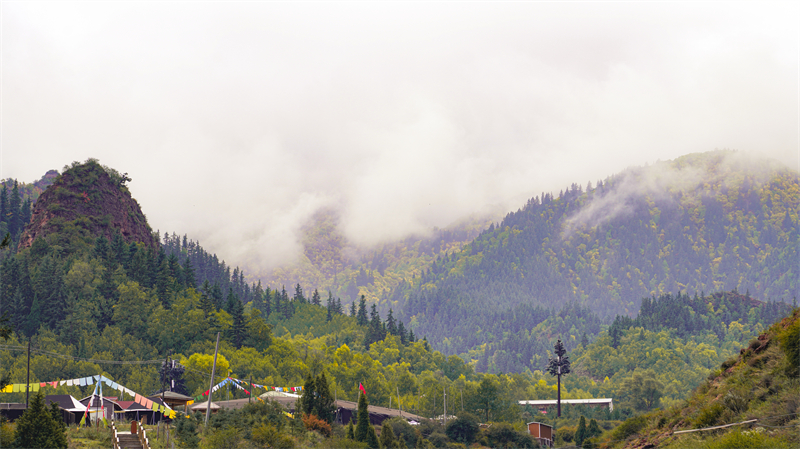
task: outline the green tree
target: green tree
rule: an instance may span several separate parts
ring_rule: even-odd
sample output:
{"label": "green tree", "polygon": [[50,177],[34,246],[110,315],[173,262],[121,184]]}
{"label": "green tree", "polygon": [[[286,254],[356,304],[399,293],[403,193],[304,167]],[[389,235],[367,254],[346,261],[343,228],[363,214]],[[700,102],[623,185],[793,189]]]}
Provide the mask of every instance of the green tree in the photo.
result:
{"label": "green tree", "polygon": [[[67,448],[67,440],[65,430],[60,418],[60,414],[55,407],[56,412],[47,409],[45,405],[42,390],[32,398],[30,406],[16,422],[14,447],[21,448]],[[54,413],[58,413],[58,419],[54,418]]]}
{"label": "green tree", "polygon": [[489,413],[494,407],[494,403],[496,399],[498,390],[497,384],[493,380],[491,375],[484,375],[478,387],[477,394],[478,408],[484,410],[485,422],[489,422]]}
{"label": "green tree", "polygon": [[386,449],[390,449],[397,448],[398,445],[393,432],[392,427],[387,425],[382,427],[380,439],[380,447]]}
{"label": "green tree", "polygon": [[303,393],[300,399],[301,408],[301,412],[308,415],[314,414],[316,407],[316,385],[315,380],[309,372],[306,377],[303,387]]}
{"label": "green tree", "polygon": [[333,396],[332,396],[326,376],[323,371],[315,380],[316,392],[317,396],[314,411],[318,418],[332,424],[335,417],[335,405]]}
{"label": "green tree", "polygon": [[234,345],[237,349],[241,348],[244,341],[247,336],[247,325],[242,304],[234,294],[231,306],[232,325],[229,331],[231,340]]}
{"label": "green tree", "polygon": [[474,442],[479,430],[479,425],[476,418],[468,413],[464,413],[455,420],[448,423],[447,427],[445,432],[450,439],[468,446]]}
{"label": "green tree", "polygon": [[576,445],[580,446],[587,437],[587,433],[586,422],[585,418],[582,414],[580,418],[579,424],[575,433],[574,440]]}
{"label": "green tree", "polygon": [[663,384],[656,379],[655,374],[652,370],[641,371],[637,369],[631,376],[622,383],[622,391],[626,392],[627,404],[639,411],[648,411],[658,406],[663,395]]}
{"label": "green tree", "polygon": [[369,420],[368,406],[368,402],[365,394],[360,394],[358,404],[356,426],[354,435],[357,442],[366,442],[369,431],[372,427]]}
{"label": "green tree", "polygon": [[360,299],[358,307],[358,311],[356,315],[356,320],[358,325],[366,326],[368,323],[366,304],[365,296],[363,294]]}

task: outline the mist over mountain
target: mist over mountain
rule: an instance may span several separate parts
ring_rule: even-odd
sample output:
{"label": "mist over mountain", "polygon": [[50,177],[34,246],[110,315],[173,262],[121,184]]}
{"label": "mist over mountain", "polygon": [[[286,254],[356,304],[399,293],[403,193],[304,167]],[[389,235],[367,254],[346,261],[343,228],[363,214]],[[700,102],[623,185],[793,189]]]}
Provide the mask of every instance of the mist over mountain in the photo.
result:
{"label": "mist over mountain", "polygon": [[771,160],[753,158],[730,150],[687,155],[649,166],[632,168],[586,187],[574,183],[557,194],[543,193],[492,226],[462,250],[439,258],[419,279],[399,285],[388,298],[419,335],[427,335],[438,349],[457,353],[490,341],[503,328],[498,313],[523,307],[561,308],[573,302],[603,317],[635,313],[643,298],[670,293],[696,293],[737,290],[758,299],[789,302],[800,293],[797,279],[798,205],[800,201],[800,184],[797,173]]}

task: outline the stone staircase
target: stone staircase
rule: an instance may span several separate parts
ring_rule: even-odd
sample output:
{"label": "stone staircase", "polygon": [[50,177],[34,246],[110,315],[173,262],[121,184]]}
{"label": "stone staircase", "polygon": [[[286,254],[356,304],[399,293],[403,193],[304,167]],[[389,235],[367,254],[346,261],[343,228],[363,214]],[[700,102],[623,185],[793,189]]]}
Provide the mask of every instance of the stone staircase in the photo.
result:
{"label": "stone staircase", "polygon": [[141,444],[137,435],[129,432],[118,432],[117,435],[119,439],[119,449],[144,449]]}

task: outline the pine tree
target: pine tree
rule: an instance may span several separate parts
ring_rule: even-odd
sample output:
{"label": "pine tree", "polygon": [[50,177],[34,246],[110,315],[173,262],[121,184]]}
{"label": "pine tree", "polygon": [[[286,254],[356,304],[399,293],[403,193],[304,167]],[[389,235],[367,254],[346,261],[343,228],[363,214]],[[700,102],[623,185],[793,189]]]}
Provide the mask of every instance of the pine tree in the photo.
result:
{"label": "pine tree", "polygon": [[315,289],[312,295],[311,302],[312,304],[317,306],[321,306],[321,299],[317,289]]}
{"label": "pine tree", "polygon": [[367,436],[371,427],[369,419],[368,406],[368,402],[365,394],[360,394],[359,397],[357,413],[357,423],[355,429],[355,440],[359,442],[367,442]]}
{"label": "pine tree", "polygon": [[365,295],[362,295],[359,302],[357,315],[356,316],[358,325],[366,326],[368,323]]}
{"label": "pine tree", "polygon": [[389,334],[394,335],[398,335],[398,331],[397,324],[393,316],[393,312],[391,308],[390,308],[388,312],[387,318],[386,321],[386,329]]}
{"label": "pine tree", "polygon": [[347,438],[351,440],[355,440],[355,435],[353,421],[351,420],[348,425],[347,428]]}
{"label": "pine tree", "polygon": [[402,345],[407,345],[408,343],[408,336],[404,325],[402,321],[398,321],[398,329],[397,331],[400,337],[400,340]]}
{"label": "pine tree", "polygon": [[8,231],[11,235],[13,239],[16,239],[21,231],[23,226],[21,214],[21,199],[17,182],[16,179],[9,198],[8,213]]}
{"label": "pine tree", "polygon": [[315,380],[309,372],[306,377],[303,387],[302,395],[300,399],[301,408],[301,412],[307,415],[315,414],[315,410],[317,407],[317,392]]}
{"label": "pine tree", "polygon": [[397,445],[393,431],[391,425],[384,425],[381,430],[380,443],[381,447],[385,449],[392,449],[397,447]]}
{"label": "pine tree", "polygon": [[196,288],[197,282],[194,268],[191,261],[191,258],[187,256],[184,262],[183,267],[184,278],[186,287],[191,288]]}
{"label": "pine tree", "polygon": [[[39,391],[32,399],[29,407],[16,422],[14,447],[23,448],[67,448],[67,440],[65,430],[60,418],[60,412],[56,406],[55,412],[46,408],[42,391]],[[53,419],[56,412],[59,419]]]}
{"label": "pine tree", "polygon": [[352,303],[351,301],[350,313],[350,317],[356,317],[357,311],[356,313],[356,308],[355,301],[353,301]]}
{"label": "pine tree", "polygon": [[333,397],[331,394],[327,379],[323,371],[316,379],[315,382],[317,397],[314,411],[318,418],[332,424],[335,417],[335,402]]}
{"label": "pine tree", "polygon": [[302,304],[302,303],[306,303],[306,299],[303,295],[303,292],[301,287],[299,283],[296,284],[295,293],[293,299],[293,301],[295,301]]}
{"label": "pine tree", "polygon": [[242,303],[233,295],[235,299],[234,299],[231,312],[232,324],[230,329],[231,339],[237,349],[241,348],[246,336],[246,322]]}
{"label": "pine tree", "polygon": [[574,438],[576,445],[580,446],[583,442],[586,437],[586,431],[587,433],[586,424],[585,416],[581,415],[579,423]]}

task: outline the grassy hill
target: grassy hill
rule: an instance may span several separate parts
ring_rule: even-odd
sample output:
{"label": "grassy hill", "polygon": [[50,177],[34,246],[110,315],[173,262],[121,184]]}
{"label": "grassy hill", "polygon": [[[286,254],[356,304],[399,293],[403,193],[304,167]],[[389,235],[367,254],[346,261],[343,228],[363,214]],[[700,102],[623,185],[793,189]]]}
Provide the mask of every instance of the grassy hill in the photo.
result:
{"label": "grassy hill", "polygon": [[[707,380],[685,400],[667,409],[629,419],[612,431],[605,434],[595,442],[601,447],[634,448],[650,447],[679,448],[787,448],[800,446],[800,353],[800,310],[796,308],[791,315],[775,324],[752,341],[735,356],[725,362],[708,376]],[[711,427],[722,428],[685,433],[675,433],[686,430],[706,429]],[[720,427],[752,420],[756,420],[746,424]]]}

